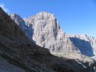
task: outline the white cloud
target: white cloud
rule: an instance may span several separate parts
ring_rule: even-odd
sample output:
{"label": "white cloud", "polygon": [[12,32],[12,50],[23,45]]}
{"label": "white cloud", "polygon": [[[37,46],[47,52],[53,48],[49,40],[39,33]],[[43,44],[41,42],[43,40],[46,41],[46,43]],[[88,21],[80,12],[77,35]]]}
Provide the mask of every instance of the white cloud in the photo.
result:
{"label": "white cloud", "polygon": [[0,3],[0,7],[7,13],[9,14],[10,13],[9,9],[6,8],[5,5],[6,4]]}

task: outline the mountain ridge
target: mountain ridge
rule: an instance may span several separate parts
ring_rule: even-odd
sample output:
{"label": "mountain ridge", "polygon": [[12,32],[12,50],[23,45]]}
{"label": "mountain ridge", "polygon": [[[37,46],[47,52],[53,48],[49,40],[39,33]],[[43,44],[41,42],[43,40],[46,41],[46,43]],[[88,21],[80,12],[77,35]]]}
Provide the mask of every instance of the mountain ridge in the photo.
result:
{"label": "mountain ridge", "polygon": [[[0,19],[1,23],[0,21],[0,26],[2,29],[0,31],[0,71],[7,72],[95,72],[96,64],[96,63],[93,59],[85,57],[84,58],[82,62],[82,60],[74,59],[69,59],[62,57],[58,57],[51,54],[50,53],[48,49],[44,48],[41,47],[37,45],[33,42],[29,40],[26,36],[23,31],[3,10],[0,10]],[[12,28],[10,28],[11,26],[12,24]],[[7,31],[8,30],[10,31]]]}
{"label": "mountain ridge", "polygon": [[[34,41],[35,41],[36,44],[42,47],[48,48],[50,51],[50,52],[54,54],[54,52],[57,53],[62,53],[62,54],[67,51],[68,52],[77,53],[82,54],[88,56],[92,56],[96,55],[96,48],[95,43],[96,45],[96,41],[95,37],[90,37],[85,34],[81,35],[72,35],[64,33],[60,27],[58,22],[56,18],[55,19],[55,15],[47,12],[40,12],[36,14],[36,15],[28,17],[29,18],[24,19],[25,23],[26,26],[31,25],[32,25],[32,29],[31,29],[33,34],[31,35],[29,36],[31,36],[30,39]],[[75,43],[75,41],[78,42],[79,46]],[[84,44],[83,46],[83,43],[86,44],[87,45],[86,48]],[[85,50],[88,50],[85,52],[83,51],[84,49],[85,48]],[[28,38],[30,37],[28,36],[27,36]],[[12,16],[11,17],[12,19]],[[19,22],[18,23],[19,25]]]}

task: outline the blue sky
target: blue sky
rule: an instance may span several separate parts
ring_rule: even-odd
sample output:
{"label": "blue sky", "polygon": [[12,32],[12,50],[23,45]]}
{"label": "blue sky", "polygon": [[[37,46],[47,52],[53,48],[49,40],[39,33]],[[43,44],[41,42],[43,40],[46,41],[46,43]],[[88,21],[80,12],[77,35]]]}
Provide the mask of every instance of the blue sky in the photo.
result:
{"label": "blue sky", "polygon": [[55,15],[59,22],[60,26],[64,32],[71,34],[86,34],[90,36],[95,36],[96,38],[96,0],[0,0],[0,6],[2,6],[5,10],[6,12],[10,13],[14,13],[18,14],[22,17],[25,18],[33,15],[39,12],[44,11],[45,11],[55,14]]}

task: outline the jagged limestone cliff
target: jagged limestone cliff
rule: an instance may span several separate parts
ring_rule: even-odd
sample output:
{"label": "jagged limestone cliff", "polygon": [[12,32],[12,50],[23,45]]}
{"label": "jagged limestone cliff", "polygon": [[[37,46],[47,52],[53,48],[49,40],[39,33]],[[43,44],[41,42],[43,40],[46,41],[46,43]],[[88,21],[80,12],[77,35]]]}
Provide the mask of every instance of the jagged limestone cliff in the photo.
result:
{"label": "jagged limestone cliff", "polygon": [[48,49],[43,48],[39,46],[38,46],[28,39],[27,38],[23,31],[20,28],[12,19],[11,21],[11,19],[0,7],[0,30],[1,28],[0,33],[0,71],[7,72],[94,72],[94,69],[96,65],[94,60],[90,59],[90,62],[84,62],[80,61],[78,62],[77,60],[71,59],[63,58],[51,55],[49,51],[48,50]]}
{"label": "jagged limestone cliff", "polygon": [[[58,55],[56,54],[58,54],[62,56],[66,54],[66,53],[71,54],[81,54],[87,56],[92,57],[96,56],[96,39],[88,36],[86,35],[70,35],[63,32],[58,23],[58,22],[53,14],[46,12],[41,12],[37,14],[28,18],[24,19],[24,20],[17,15],[15,14],[11,14],[10,16],[23,30],[29,39],[30,40],[34,41],[32,40],[34,40],[36,44],[42,47],[49,49],[51,53]],[[27,27],[27,29],[24,28]],[[22,24],[23,26],[20,25]]]}

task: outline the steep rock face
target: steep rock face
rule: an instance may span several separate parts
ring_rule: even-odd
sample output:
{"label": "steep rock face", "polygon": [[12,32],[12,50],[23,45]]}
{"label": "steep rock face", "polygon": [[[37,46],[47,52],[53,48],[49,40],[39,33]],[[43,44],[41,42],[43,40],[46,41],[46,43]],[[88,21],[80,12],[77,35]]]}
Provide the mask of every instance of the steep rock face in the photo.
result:
{"label": "steep rock face", "polygon": [[[42,47],[47,48],[51,51],[49,52],[55,53],[59,52],[57,53],[61,53],[70,52],[68,53],[72,52],[76,52],[80,53],[80,52],[72,43],[65,33],[63,33],[63,32],[58,24],[58,23],[54,15],[46,12],[41,12],[37,14],[26,19],[25,20],[25,25],[30,26],[28,25],[32,25],[33,34],[31,35],[30,36],[32,36],[31,40],[33,40],[37,43],[36,44]],[[14,20],[15,20],[17,19],[12,18],[12,16],[10,17]],[[19,24],[21,23],[17,21],[14,22],[17,22]],[[28,37],[29,38],[29,35]]]}
{"label": "steep rock face", "polygon": [[[39,58],[38,55],[42,57],[42,58],[44,57],[43,54],[46,55],[50,55],[49,51],[46,49],[41,48],[38,46],[30,42],[25,35],[18,25],[9,17],[11,16],[8,16],[0,7],[0,72],[2,71],[3,72],[40,72],[38,71],[47,72],[53,72],[55,71],[50,68],[48,68],[43,65],[39,62]],[[37,54],[37,58],[36,56]],[[35,60],[36,59],[38,60]]]}
{"label": "steep rock face", "polygon": [[76,47],[80,50],[81,54],[88,56],[94,56],[93,50],[94,48],[92,46],[90,41],[89,40],[90,38],[86,35],[72,35],[74,36],[70,35],[69,36],[69,37],[71,41],[71,43],[72,41],[75,46]]}
{"label": "steep rock face", "polygon": [[20,16],[15,14],[11,14],[10,16],[12,20],[13,19],[18,26],[19,24],[19,26],[23,31],[27,37],[28,37],[30,41],[34,41],[32,39],[33,32],[33,29],[31,24],[25,23],[25,22]]}
{"label": "steep rock face", "polygon": [[25,24],[24,20],[19,16],[15,14],[11,14],[10,16],[16,23],[17,24],[21,27],[19,28],[23,28],[22,29],[25,33],[27,36],[28,34],[27,35],[28,31],[27,30],[28,28]]}
{"label": "steep rock face", "polygon": [[83,35],[70,35],[68,36],[75,46],[79,48],[82,54],[89,56],[92,56],[90,57],[95,56],[96,56],[96,38],[87,36],[86,34],[81,34]]}
{"label": "steep rock face", "polygon": [[[83,57],[80,57],[81,54],[81,56],[83,55],[91,57],[95,59],[96,61],[96,38],[87,36],[88,35],[70,35],[63,32],[59,25],[57,20],[56,19],[54,15],[47,12],[41,12],[37,14],[28,18],[24,19],[24,20],[19,16],[15,14],[11,15],[11,17],[22,29],[25,33],[26,35],[29,39],[30,40],[34,42],[38,45],[45,48],[49,49],[51,53],[55,55],[60,56],[66,57],[66,54],[68,58],[70,58],[74,59],[74,54],[75,56],[75,58],[79,59]],[[23,26],[25,27],[25,26],[27,27],[27,31],[23,29]],[[25,24],[22,26],[19,24],[23,24],[21,23]],[[22,21],[19,21],[20,20]]]}
{"label": "steep rock face", "polygon": [[94,69],[96,66],[96,64],[94,60],[92,59],[90,59],[90,62],[86,61],[86,62],[79,61],[79,62],[73,59],[70,59],[58,57],[51,55],[49,51],[48,50],[48,49],[43,48],[36,45],[29,41],[23,32],[13,20],[11,20],[9,16],[0,8],[0,72],[95,72]]}
{"label": "steep rock face", "polygon": [[[11,17],[23,30],[27,36],[30,40],[34,40],[36,43],[38,45],[42,47],[47,48],[49,49],[51,53],[55,54],[59,53],[57,54],[63,54],[61,55],[68,53],[77,53],[92,57],[95,56],[96,56],[96,39],[94,37],[90,37],[86,35],[69,35],[63,32],[59,25],[57,20],[56,19],[54,15],[47,12],[41,12],[37,14],[28,18],[24,19],[24,20],[17,15],[11,15]],[[27,28],[27,30],[24,30],[25,25]],[[19,25],[22,24],[22,22],[24,26]],[[30,28],[28,27],[31,26]],[[20,21],[21,20],[23,21]]]}
{"label": "steep rock face", "polygon": [[96,55],[96,39],[91,37],[89,37],[86,35],[69,35],[63,32],[60,27],[57,20],[56,19],[54,15],[46,12],[41,12],[37,14],[26,19],[25,20],[26,23],[32,24],[33,28],[33,33],[32,38],[36,43],[38,45],[42,47],[48,48],[49,49],[51,53],[58,53],[62,54],[67,52],[68,53],[77,53],[82,54],[87,56],[91,56],[91,57],[95,55]]}

